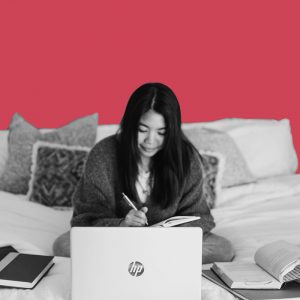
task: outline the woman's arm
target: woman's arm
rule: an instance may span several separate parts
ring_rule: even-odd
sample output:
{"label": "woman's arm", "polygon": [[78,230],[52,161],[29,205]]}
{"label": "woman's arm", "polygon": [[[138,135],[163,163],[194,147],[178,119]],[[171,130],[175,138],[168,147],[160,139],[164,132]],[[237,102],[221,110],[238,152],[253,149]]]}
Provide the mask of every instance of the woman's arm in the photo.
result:
{"label": "woman's arm", "polygon": [[71,222],[71,226],[118,226],[122,220],[122,218],[118,218],[115,212],[115,205],[101,190],[92,183],[89,180],[86,176],[83,176],[78,187],[76,192],[73,198],[73,203],[74,209],[73,216]]}
{"label": "woman's arm", "polygon": [[184,190],[177,210],[176,215],[189,215],[200,216],[201,219],[193,222],[184,224],[184,226],[191,226],[195,227],[200,226],[204,233],[210,232],[215,226],[214,220],[212,216],[206,200],[207,195],[204,191],[203,168],[201,160],[198,154],[199,153],[195,153],[192,158],[190,175],[188,177],[186,181]]}
{"label": "woman's arm", "polygon": [[73,198],[73,202],[74,210],[71,222],[71,226],[118,226],[122,220],[116,213],[116,206],[115,191],[112,185],[114,173],[113,170],[116,166],[115,141],[111,139],[109,142],[98,144],[92,149],[87,160],[84,173],[81,179]]}

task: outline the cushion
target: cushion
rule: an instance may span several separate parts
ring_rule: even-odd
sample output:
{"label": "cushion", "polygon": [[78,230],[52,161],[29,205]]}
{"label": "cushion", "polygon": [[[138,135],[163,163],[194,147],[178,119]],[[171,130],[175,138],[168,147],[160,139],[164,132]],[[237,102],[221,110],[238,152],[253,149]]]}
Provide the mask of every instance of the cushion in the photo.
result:
{"label": "cushion", "polygon": [[209,208],[215,207],[219,194],[221,190],[221,180],[223,175],[224,167],[224,157],[219,153],[208,151],[204,151],[200,150],[199,153],[203,159],[204,175],[204,194]]}
{"label": "cushion", "polygon": [[96,142],[98,142],[103,139],[109,136],[114,134],[118,131],[119,127],[119,125],[115,124],[108,124],[106,125],[99,125],[97,129],[97,133]]}
{"label": "cushion", "polygon": [[32,147],[36,141],[45,141],[68,145],[77,145],[90,148],[94,145],[96,137],[96,132],[98,121],[98,115],[95,114],[78,119],[61,128],[49,132],[43,133],[28,122],[23,117],[16,113],[13,117],[9,127],[8,148],[8,159],[5,166],[5,169],[0,179],[0,190],[17,194],[27,194],[28,190],[28,185],[31,173],[32,151]]}
{"label": "cushion", "polygon": [[32,173],[29,185],[29,190],[28,194],[29,200],[48,206],[57,207],[72,207],[72,199],[78,183],[82,175],[87,157],[90,148],[78,146],[68,146],[38,141],[33,145],[32,164]]}
{"label": "cushion", "polygon": [[208,128],[227,132],[227,130],[234,128],[243,126],[248,125],[266,125],[264,124],[272,125],[276,124],[281,121],[273,119],[256,119],[234,118],[223,118],[225,119],[221,119],[205,122],[201,122],[183,123],[182,126],[183,129],[195,129]]}
{"label": "cushion", "polygon": [[224,167],[224,173],[222,178],[221,187],[228,187],[252,182],[255,180],[250,171],[240,151],[233,140],[229,135],[224,132],[213,129],[203,128],[192,128],[188,129],[184,129],[184,132],[189,139],[198,150],[203,150],[215,152],[222,154],[225,160]]}
{"label": "cushion", "polygon": [[8,155],[8,145],[7,141],[8,137],[8,130],[0,130],[0,176],[3,174]]}
{"label": "cushion", "polygon": [[252,119],[230,118],[223,119],[207,122],[183,123],[182,128],[185,130],[200,130],[204,128],[208,128],[218,130],[228,134],[233,140],[243,157],[252,175],[257,179],[267,177],[293,174],[297,171],[298,165],[298,160],[293,141],[290,123],[288,119],[277,120],[273,119]]}
{"label": "cushion", "polygon": [[298,167],[298,158],[294,147],[290,124],[289,120],[283,119],[274,123],[246,124],[242,126],[227,128],[227,132],[233,139],[243,155],[251,172],[256,178],[260,178],[292,174],[296,172]]}

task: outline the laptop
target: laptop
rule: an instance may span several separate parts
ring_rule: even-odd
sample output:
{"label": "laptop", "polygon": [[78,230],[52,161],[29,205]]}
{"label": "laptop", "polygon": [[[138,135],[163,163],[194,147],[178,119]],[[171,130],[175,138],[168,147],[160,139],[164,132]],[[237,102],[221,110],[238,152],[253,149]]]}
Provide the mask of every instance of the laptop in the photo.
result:
{"label": "laptop", "polygon": [[71,232],[72,285],[72,300],[118,300],[122,299],[139,300],[180,300],[186,299],[193,300],[201,300],[202,250],[202,228],[188,227],[156,228],[118,227],[72,227]]}

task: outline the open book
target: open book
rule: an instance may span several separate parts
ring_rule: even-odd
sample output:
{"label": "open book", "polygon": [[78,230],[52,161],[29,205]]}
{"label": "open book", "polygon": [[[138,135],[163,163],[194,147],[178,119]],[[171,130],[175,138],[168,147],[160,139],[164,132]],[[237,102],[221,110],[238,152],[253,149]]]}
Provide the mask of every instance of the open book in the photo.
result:
{"label": "open book", "polygon": [[[271,299],[269,300],[282,299],[300,299],[300,285],[298,282],[294,281],[286,283],[281,289],[233,289],[229,287],[225,284],[223,280],[212,271],[203,269],[202,272],[203,277],[204,277],[226,290],[235,296],[239,299],[248,300],[264,300]],[[225,300],[225,294],[224,297]]]}
{"label": "open book", "polygon": [[255,263],[231,262],[217,262],[213,264],[212,269],[229,287],[239,289],[279,289],[282,287],[283,283],[295,280],[300,279],[300,247],[298,247],[285,241],[276,241],[259,248],[256,252],[254,258]]}
{"label": "open book", "polygon": [[200,217],[196,216],[176,216],[169,218],[165,220],[155,224],[149,227],[172,227],[180,225],[186,223],[194,221],[200,219]]}

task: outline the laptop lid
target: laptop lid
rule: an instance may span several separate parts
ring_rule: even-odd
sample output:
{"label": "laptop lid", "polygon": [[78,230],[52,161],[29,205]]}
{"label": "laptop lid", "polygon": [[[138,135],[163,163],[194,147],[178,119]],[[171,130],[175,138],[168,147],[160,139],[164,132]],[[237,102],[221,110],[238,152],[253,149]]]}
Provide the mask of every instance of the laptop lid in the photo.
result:
{"label": "laptop lid", "polygon": [[71,231],[72,284],[72,300],[80,300],[84,299],[95,300],[118,300],[122,299],[139,300],[169,299],[176,300],[182,299],[201,300],[202,245],[202,228],[188,227],[158,228],[90,227],[73,227]]}

